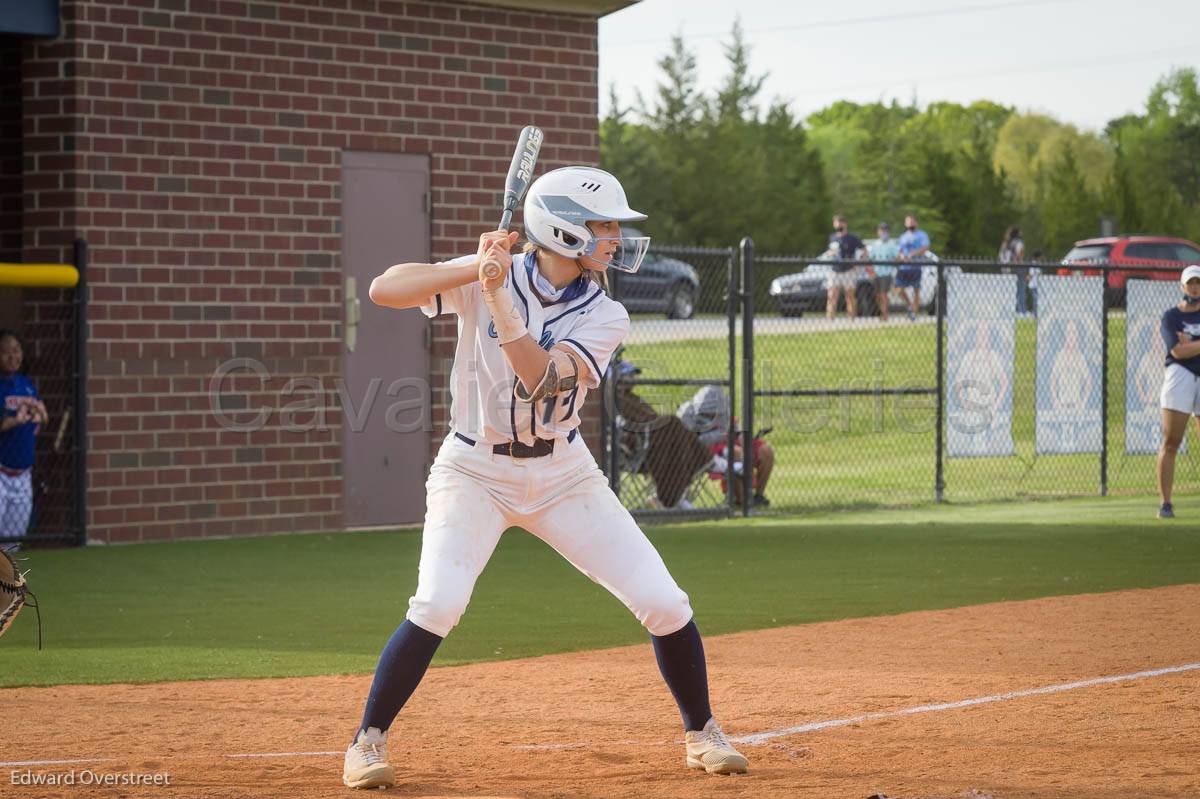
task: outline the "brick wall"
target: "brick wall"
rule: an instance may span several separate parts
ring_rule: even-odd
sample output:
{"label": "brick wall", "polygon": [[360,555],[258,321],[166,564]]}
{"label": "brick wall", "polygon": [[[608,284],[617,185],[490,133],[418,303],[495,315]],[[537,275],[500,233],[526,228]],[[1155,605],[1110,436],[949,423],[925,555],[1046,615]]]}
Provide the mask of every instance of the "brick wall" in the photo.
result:
{"label": "brick wall", "polygon": [[13,34],[0,34],[0,262],[15,262],[21,259],[22,124],[21,119],[21,52],[20,39]]}
{"label": "brick wall", "polygon": [[[472,250],[477,233],[491,224],[516,134],[524,124],[539,124],[547,133],[542,167],[597,161],[596,21],[581,17],[525,13],[447,2],[239,2],[235,0],[69,0],[63,3],[65,37],[29,48],[24,64],[26,171],[25,260],[69,259],[68,244],[77,231],[91,242],[89,524],[91,536],[110,541],[340,528],[341,520],[340,435],[335,408],[330,429],[296,434],[280,429],[278,412],[256,433],[222,429],[206,391],[215,369],[228,358],[253,356],[268,368],[272,380],[226,383],[226,412],[242,420],[261,404],[279,408],[278,390],[292,377],[315,377],[331,389],[340,372],[339,166],[342,149],[430,154],[433,195],[432,250],[436,258]],[[437,324],[433,363],[448,355],[450,324]],[[435,411],[435,437],[444,427],[444,412]],[[435,375],[436,400],[446,400]]]}

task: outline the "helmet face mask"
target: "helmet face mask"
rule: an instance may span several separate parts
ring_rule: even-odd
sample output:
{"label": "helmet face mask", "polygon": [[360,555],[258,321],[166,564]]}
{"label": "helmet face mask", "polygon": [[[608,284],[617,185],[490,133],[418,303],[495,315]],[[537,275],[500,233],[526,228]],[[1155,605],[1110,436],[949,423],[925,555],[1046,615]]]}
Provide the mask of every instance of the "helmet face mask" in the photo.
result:
{"label": "helmet face mask", "polygon": [[[588,252],[581,257],[607,268],[629,273],[633,273],[637,271],[648,249],[650,237],[646,236],[622,236],[609,237],[594,237]],[[608,260],[595,257],[594,253],[602,242],[617,242],[612,254]]]}
{"label": "helmet face mask", "polygon": [[[636,272],[648,248],[649,237],[597,236],[587,222],[630,222],[644,220],[647,216],[630,208],[623,189],[615,177],[605,171],[588,167],[567,167],[546,172],[530,187],[524,206],[525,234],[532,243],[564,257],[589,262],[596,265],[584,268],[611,268],[627,272]],[[611,257],[597,257],[597,252],[609,250],[601,243],[616,241]]]}

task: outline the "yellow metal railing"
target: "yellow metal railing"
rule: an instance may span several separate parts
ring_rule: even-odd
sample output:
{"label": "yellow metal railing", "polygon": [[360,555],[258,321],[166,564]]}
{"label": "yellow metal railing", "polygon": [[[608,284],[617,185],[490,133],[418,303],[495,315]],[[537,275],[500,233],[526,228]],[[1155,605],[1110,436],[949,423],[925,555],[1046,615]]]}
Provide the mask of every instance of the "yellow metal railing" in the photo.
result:
{"label": "yellow metal railing", "polygon": [[79,273],[75,266],[67,264],[26,264],[0,263],[0,286],[51,288],[73,288],[79,283]]}

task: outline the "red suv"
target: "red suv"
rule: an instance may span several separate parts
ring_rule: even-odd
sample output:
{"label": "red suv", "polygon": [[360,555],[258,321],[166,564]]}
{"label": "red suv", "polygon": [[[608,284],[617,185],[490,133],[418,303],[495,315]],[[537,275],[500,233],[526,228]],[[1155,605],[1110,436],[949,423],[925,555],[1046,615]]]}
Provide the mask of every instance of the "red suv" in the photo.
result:
{"label": "red suv", "polygon": [[[1126,284],[1129,279],[1178,280],[1179,272],[1187,265],[1200,263],[1200,245],[1185,239],[1155,236],[1102,237],[1078,241],[1062,260],[1062,264],[1101,263],[1145,267],[1162,267],[1151,271],[1111,269],[1107,270],[1106,299],[1109,306],[1124,306]],[[1098,275],[1100,270],[1085,270],[1087,274]],[[1060,274],[1067,274],[1072,270],[1060,269]]]}

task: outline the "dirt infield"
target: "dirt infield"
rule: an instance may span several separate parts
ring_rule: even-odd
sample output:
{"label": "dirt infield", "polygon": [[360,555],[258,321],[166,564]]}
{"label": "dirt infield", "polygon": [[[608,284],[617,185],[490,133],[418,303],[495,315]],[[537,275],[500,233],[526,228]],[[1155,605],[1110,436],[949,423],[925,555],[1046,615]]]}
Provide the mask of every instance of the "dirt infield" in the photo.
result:
{"label": "dirt infield", "polygon": [[[675,706],[659,678],[650,645],[433,670],[393,728],[389,747],[402,782],[388,795],[411,797],[810,797],[814,799],[1036,797],[1108,798],[1200,796],[1200,667],[1164,673],[1163,668],[1200,664],[1200,584],[989,605],[736,634],[707,640],[716,712],[731,736],[748,736],[830,721],[826,727],[763,738],[741,747],[752,760],[749,776],[713,777],[685,769]],[[248,797],[318,797],[363,795],[340,787],[341,753],[352,733],[371,678],[344,677],[9,689],[0,692],[7,719],[22,719],[22,731],[7,723],[0,734],[0,797]],[[170,786],[83,785],[96,777],[128,781],[131,773],[143,779],[166,774]],[[983,697],[993,700],[954,708],[937,706]],[[1123,679],[1079,686],[1069,684],[1103,676]],[[45,779],[66,780],[74,772],[75,785],[46,785]]]}

